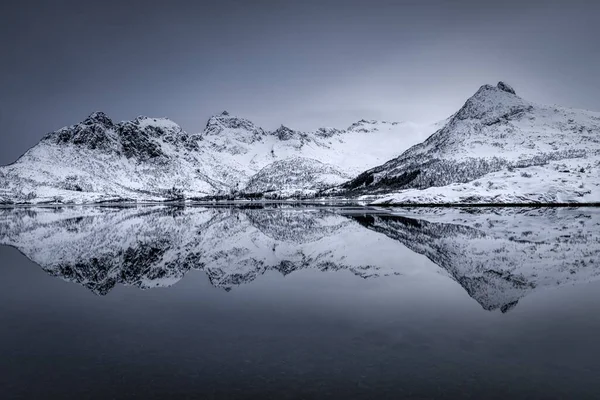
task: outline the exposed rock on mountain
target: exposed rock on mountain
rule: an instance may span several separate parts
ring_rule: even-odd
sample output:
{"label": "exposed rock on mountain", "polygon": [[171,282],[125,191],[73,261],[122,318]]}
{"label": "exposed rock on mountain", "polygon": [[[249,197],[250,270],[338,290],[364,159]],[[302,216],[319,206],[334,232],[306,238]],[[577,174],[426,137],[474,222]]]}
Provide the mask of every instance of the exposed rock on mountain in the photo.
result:
{"label": "exposed rock on mountain", "polygon": [[272,133],[278,137],[279,140],[289,140],[295,137],[299,138],[300,139],[302,138],[300,133],[292,130],[289,128],[282,125]]}
{"label": "exposed rock on mountain", "polygon": [[220,115],[212,116],[208,121],[203,135],[210,136],[214,136],[223,135],[229,138],[237,140],[246,143],[252,143],[260,140],[265,135],[265,131],[261,128],[256,126],[250,121],[246,119],[232,116],[226,111],[223,111]]}
{"label": "exposed rock on mountain", "polygon": [[499,89],[512,94],[515,95],[516,95],[516,93],[514,89],[509,85],[501,81],[500,81],[497,86]]}

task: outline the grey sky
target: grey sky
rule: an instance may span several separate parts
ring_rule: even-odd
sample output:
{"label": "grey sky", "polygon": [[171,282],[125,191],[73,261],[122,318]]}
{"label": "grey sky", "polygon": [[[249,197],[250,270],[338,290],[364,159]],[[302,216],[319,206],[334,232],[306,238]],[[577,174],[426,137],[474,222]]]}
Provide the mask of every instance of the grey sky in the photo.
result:
{"label": "grey sky", "polygon": [[345,127],[361,118],[424,121],[439,120],[452,114],[481,84],[507,80],[521,96],[533,101],[600,111],[600,23],[600,1],[486,1],[482,0],[412,1],[363,0],[246,1],[25,1],[4,1],[0,7],[0,36],[3,60],[0,65],[0,116],[1,128],[0,165],[13,161],[48,132],[79,121],[94,110],[103,110],[116,120],[130,119],[139,115],[168,116],[190,132],[200,131],[210,115],[226,109],[233,114],[244,116],[269,129],[283,123],[295,129],[311,129],[321,126]]}

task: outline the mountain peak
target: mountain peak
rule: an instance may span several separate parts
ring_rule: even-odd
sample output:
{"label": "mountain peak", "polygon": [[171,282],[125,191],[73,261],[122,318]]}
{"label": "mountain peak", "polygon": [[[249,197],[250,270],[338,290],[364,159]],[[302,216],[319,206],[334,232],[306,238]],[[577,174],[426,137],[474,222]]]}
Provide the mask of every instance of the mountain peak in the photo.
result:
{"label": "mountain peak", "polygon": [[169,119],[164,117],[156,118],[144,116],[137,116],[132,122],[137,125],[142,129],[146,129],[147,128],[160,131],[169,131],[179,133],[184,133],[179,125],[173,121]]}
{"label": "mountain peak", "polygon": [[249,133],[253,136],[258,135],[263,135],[264,133],[263,129],[255,125],[254,123],[247,119],[233,116],[227,111],[224,111],[219,114],[210,117],[204,130],[204,134],[209,135],[218,135],[225,131],[229,131],[233,132],[235,137],[239,138]]}
{"label": "mountain peak", "polygon": [[113,122],[104,112],[97,111],[92,113],[82,122],[82,123],[86,125],[90,125],[98,123],[108,127],[112,127],[114,125]]}
{"label": "mountain peak", "polygon": [[458,120],[473,119],[478,119],[485,123],[498,120],[501,116],[513,115],[533,107],[530,103],[517,96],[515,90],[509,85],[501,81],[495,86],[487,84],[480,87],[478,91],[470,98],[465,103],[455,116]]}
{"label": "mountain peak", "polygon": [[281,140],[289,140],[293,138],[296,134],[297,133],[293,130],[283,125],[281,125],[278,129],[274,131],[274,134]]}
{"label": "mountain peak", "polygon": [[114,143],[115,130],[117,127],[109,117],[104,112],[93,112],[80,123],[62,128],[45,136],[43,140],[47,141],[51,141],[57,144],[71,144],[79,146],[83,146],[93,150],[95,149],[110,150]]}
{"label": "mountain peak", "polygon": [[479,96],[483,94],[489,94],[493,93],[504,92],[509,94],[516,95],[516,92],[513,87],[503,81],[499,81],[496,85],[485,84],[481,86],[475,94],[474,97]]}
{"label": "mountain peak", "polygon": [[516,93],[514,89],[509,85],[506,83],[502,81],[501,81],[497,84],[497,88],[511,94],[516,95]]}

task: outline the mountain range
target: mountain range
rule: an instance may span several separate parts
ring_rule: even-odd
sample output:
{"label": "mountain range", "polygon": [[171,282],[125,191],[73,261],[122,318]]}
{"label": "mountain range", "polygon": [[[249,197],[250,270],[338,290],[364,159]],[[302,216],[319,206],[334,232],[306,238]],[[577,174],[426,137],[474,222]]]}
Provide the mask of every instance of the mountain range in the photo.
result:
{"label": "mountain range", "polygon": [[247,120],[225,112],[211,117],[202,133],[188,134],[169,119],[140,117],[130,121],[115,123],[103,113],[95,112],[80,123],[50,133],[14,163],[0,168],[0,204],[66,203],[71,204],[126,201],[137,202],[250,198],[330,197],[359,199],[377,204],[405,204],[600,203],[600,113],[535,104],[519,97],[511,86],[500,81],[496,86],[484,85],[452,116],[437,124],[421,125],[405,122],[358,121],[346,129],[322,128],[312,132],[300,132],[284,126],[269,132]]}
{"label": "mountain range", "polygon": [[386,122],[360,120],[344,130],[322,128],[312,132],[301,132],[282,126],[273,131],[266,131],[248,120],[224,112],[209,119],[203,133],[188,134],[172,121],[164,118],[139,117],[131,121],[116,123],[103,113],[97,111],[79,123],[48,134],[14,163],[0,168],[0,203],[87,203],[121,201],[153,201],[268,196],[272,197],[310,196],[324,189],[344,183],[369,167],[373,167],[397,154],[398,149],[415,140],[426,130],[435,128],[408,123]]}

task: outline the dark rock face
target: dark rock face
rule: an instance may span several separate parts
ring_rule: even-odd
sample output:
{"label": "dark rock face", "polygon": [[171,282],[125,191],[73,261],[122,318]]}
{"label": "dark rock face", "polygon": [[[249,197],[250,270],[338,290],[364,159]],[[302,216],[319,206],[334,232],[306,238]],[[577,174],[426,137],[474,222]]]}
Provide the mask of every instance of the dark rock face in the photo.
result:
{"label": "dark rock face", "polygon": [[504,82],[500,81],[497,85],[497,86],[499,89],[512,94],[515,95],[516,95],[516,93],[514,89],[509,85]]}
{"label": "dark rock face", "polygon": [[112,132],[114,125],[111,119],[101,112],[93,113],[80,123],[60,130],[56,132],[48,134],[43,140],[49,140],[57,144],[70,144],[87,147],[92,150],[97,150],[110,151],[115,145],[115,138]]}
{"label": "dark rock face", "polygon": [[372,120],[368,120],[362,119],[352,124],[348,129],[349,131],[362,132],[369,132],[373,129],[369,126],[373,124],[377,121]]}
{"label": "dark rock face", "polygon": [[336,135],[341,134],[343,131],[333,128],[319,128],[316,133],[319,136],[326,138],[332,137]]}
{"label": "dark rock face", "polygon": [[[139,117],[132,121],[121,122],[116,124],[102,112],[95,112],[80,123],[49,134],[43,140],[49,140],[56,144],[70,144],[85,147],[91,150],[97,150],[123,155],[128,158],[135,158],[142,162],[153,158],[165,156],[159,143],[152,139],[158,139],[173,143],[181,144],[189,150],[194,150],[198,148],[197,139],[186,134],[176,125],[170,130],[158,125],[157,120],[145,117]],[[140,125],[150,119],[151,124]]]}
{"label": "dark rock face", "polygon": [[118,134],[121,140],[122,152],[127,158],[136,158],[142,161],[146,161],[152,158],[159,157],[164,155],[159,144],[151,140],[150,136],[146,131],[140,130],[139,126],[129,122],[126,122],[118,127]]}
{"label": "dark rock face", "polygon": [[273,133],[279,138],[279,139],[284,141],[289,140],[297,136],[298,136],[297,132],[289,128],[282,125]]}
{"label": "dark rock face", "polygon": [[114,125],[113,121],[104,113],[102,112],[95,112],[91,114],[82,122],[82,124],[89,125],[100,124],[107,128],[112,128]]}

